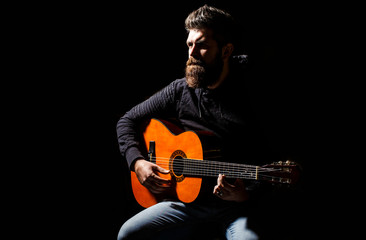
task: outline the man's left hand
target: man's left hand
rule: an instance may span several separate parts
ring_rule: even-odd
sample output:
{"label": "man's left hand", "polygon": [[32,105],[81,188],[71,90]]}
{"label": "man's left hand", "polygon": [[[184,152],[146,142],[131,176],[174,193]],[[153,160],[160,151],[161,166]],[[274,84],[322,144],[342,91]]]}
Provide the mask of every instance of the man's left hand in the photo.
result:
{"label": "man's left hand", "polygon": [[213,194],[224,200],[230,201],[241,202],[247,200],[249,196],[247,190],[246,192],[244,181],[241,179],[235,179],[237,180],[233,184],[229,184],[225,179],[225,175],[220,174],[217,180],[217,184],[214,188]]}

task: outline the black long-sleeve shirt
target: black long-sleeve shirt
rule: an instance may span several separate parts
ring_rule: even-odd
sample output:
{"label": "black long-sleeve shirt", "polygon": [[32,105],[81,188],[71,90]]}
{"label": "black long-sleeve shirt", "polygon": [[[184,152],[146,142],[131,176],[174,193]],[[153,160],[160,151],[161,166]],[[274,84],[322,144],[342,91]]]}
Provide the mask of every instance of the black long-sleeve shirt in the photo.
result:
{"label": "black long-sleeve shirt", "polygon": [[232,161],[237,161],[245,163],[264,163],[270,159],[259,159],[259,157],[264,157],[268,154],[269,150],[268,144],[251,105],[246,82],[249,75],[246,70],[247,59],[245,55],[233,57],[230,68],[230,75],[218,88],[213,90],[200,88],[194,89],[187,86],[185,78],[175,80],[170,84],[143,102],[134,107],[123,116],[120,119],[117,124],[117,129],[118,141],[121,154],[125,157],[130,167],[134,160],[138,158],[144,158],[140,150],[141,145],[138,135],[140,123],[150,118],[172,118],[177,119],[181,126],[186,130],[202,130],[209,131],[215,134],[220,142],[223,143],[223,148],[231,157],[236,156]]}
{"label": "black long-sleeve shirt", "polygon": [[225,161],[259,165],[273,161],[273,159],[269,159],[272,153],[251,105],[246,82],[250,76],[246,67],[247,63],[247,59],[245,55],[232,57],[230,64],[230,73],[227,79],[216,89],[212,90],[204,88],[195,89],[188,87],[185,78],[175,80],[145,101],[137,105],[120,118],[117,124],[117,134],[120,151],[123,157],[125,157],[132,171],[133,169],[133,162],[139,158],[146,158],[142,152],[142,144],[145,144],[139,140],[139,129],[142,122],[151,118],[163,118],[161,119],[173,118],[177,120],[184,130],[197,130],[210,131],[216,136],[222,147],[222,151],[225,155]]}

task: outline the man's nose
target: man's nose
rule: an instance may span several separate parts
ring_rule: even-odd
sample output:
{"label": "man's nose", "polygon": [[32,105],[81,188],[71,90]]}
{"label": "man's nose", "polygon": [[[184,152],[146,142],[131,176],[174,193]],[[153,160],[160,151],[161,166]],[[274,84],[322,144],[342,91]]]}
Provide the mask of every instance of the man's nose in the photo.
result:
{"label": "man's nose", "polygon": [[197,49],[196,45],[193,45],[189,50],[189,57],[197,58],[197,57],[199,54],[198,47]]}

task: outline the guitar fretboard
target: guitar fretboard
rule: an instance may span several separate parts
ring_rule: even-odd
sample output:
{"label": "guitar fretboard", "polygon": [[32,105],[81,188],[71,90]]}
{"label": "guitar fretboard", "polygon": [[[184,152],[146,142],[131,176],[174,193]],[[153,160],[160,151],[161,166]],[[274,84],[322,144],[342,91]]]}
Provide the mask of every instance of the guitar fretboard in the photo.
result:
{"label": "guitar fretboard", "polygon": [[[264,167],[252,165],[224,162],[207,160],[203,160],[180,158],[176,158],[171,163],[171,159],[165,158],[156,158],[157,163],[159,164],[159,161],[164,162],[169,161],[170,170],[172,170],[177,177],[182,175],[192,177],[216,177],[220,174],[224,174],[228,178],[234,178],[254,180],[263,180],[272,182],[287,183],[291,183],[291,179],[287,176],[280,176],[284,174],[284,173],[288,174],[292,171],[288,169],[290,166],[284,168],[289,170],[283,170],[282,168],[270,167],[266,166]],[[279,176],[278,173],[282,173]]]}
{"label": "guitar fretboard", "polygon": [[258,173],[265,171],[261,167],[252,165],[241,164],[225,162],[213,161],[204,160],[186,159],[175,159],[174,162],[173,169],[176,173],[180,173],[187,176],[201,176],[216,177],[220,174],[224,174],[226,177],[230,178],[253,179],[258,179]]}

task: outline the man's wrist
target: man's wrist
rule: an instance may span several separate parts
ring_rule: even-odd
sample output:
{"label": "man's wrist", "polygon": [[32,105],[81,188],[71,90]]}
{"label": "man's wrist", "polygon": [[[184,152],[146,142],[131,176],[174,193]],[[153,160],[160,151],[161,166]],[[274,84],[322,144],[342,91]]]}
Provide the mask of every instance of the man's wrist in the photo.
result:
{"label": "man's wrist", "polygon": [[137,162],[141,160],[146,160],[144,158],[138,157],[140,158],[136,158],[131,164],[131,167],[130,167],[132,171],[135,171],[135,166]]}

